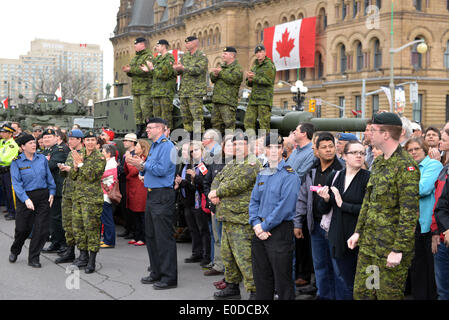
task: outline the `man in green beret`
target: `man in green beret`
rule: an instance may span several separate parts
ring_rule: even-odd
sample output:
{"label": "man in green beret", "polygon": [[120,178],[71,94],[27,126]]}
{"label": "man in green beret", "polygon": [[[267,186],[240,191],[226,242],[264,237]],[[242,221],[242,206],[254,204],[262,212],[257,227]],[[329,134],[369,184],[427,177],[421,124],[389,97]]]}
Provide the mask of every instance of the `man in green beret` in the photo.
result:
{"label": "man in green beret", "polygon": [[145,121],[153,116],[151,92],[153,73],[152,71],[144,71],[141,67],[145,65],[147,61],[153,61],[153,56],[151,50],[146,48],[146,39],[141,37],[135,39],[134,44],[136,54],[132,59],[129,65],[122,66],[122,71],[132,78],[132,83],[133,105],[138,137],[145,133]]}
{"label": "man in green beret", "polygon": [[348,247],[353,250],[358,245],[359,249],[357,266],[354,287],[354,299],[377,299],[384,300],[403,299],[406,280],[413,256],[414,250],[414,235],[419,213],[419,186],[420,174],[417,163],[413,159],[399,144],[399,140],[402,129],[402,123],[398,115],[388,112],[374,115],[372,124],[370,129],[371,133],[372,145],[383,151],[383,156],[377,157],[373,164],[371,174],[354,234],[348,240]]}
{"label": "man in green beret", "polygon": [[269,131],[270,129],[271,110],[273,99],[274,86],[276,71],[274,64],[271,59],[266,56],[265,47],[262,45],[258,45],[255,49],[256,59],[250,71],[246,71],[246,82],[248,86],[252,88],[245,116],[244,123],[245,130],[254,130],[255,132],[257,119],[259,119],[259,128]]}
{"label": "man in green beret", "polygon": [[216,68],[212,68],[210,74],[210,78],[214,86],[212,99],[213,105],[211,122],[213,128],[224,134],[226,130],[235,130],[236,112],[238,101],[239,88],[243,79],[243,73],[241,67],[236,59],[237,50],[233,47],[225,47],[222,54],[223,63]]}

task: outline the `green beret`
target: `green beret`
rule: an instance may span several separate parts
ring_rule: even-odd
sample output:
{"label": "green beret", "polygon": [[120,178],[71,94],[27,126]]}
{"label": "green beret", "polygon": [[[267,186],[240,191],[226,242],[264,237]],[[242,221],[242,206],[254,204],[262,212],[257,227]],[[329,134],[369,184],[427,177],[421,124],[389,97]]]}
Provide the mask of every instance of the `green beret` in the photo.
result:
{"label": "green beret", "polygon": [[373,119],[373,124],[384,125],[388,125],[401,126],[402,128],[402,122],[399,116],[395,113],[388,112],[384,112],[382,113],[374,114]]}
{"label": "green beret", "polygon": [[96,136],[93,131],[88,131],[84,136],[84,138],[96,138]]}
{"label": "green beret", "polygon": [[48,135],[56,135],[56,132],[52,129],[46,129],[42,134],[43,136]]}
{"label": "green beret", "polygon": [[265,49],[264,45],[260,45],[256,46],[254,53],[256,53],[260,51],[265,51]]}
{"label": "green beret", "polygon": [[223,50],[223,52],[232,52],[237,53],[236,49],[233,47],[225,47]]}

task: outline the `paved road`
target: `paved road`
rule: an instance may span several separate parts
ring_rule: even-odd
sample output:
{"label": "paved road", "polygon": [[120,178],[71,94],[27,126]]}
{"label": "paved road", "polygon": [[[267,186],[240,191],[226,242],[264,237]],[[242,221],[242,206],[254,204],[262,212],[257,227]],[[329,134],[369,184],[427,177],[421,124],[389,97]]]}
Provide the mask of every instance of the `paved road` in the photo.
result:
{"label": "paved road", "polygon": [[[97,271],[92,274],[85,274],[83,270],[80,271],[79,289],[67,289],[66,282],[72,287],[76,284],[73,274],[66,273],[66,268],[69,264],[55,265],[53,260],[57,258],[57,254],[41,254],[40,261],[42,265],[42,269],[35,269],[27,265],[29,239],[27,240],[21,253],[14,264],[9,263],[8,258],[14,234],[15,221],[6,221],[1,213],[0,223],[0,300],[22,299],[26,300],[31,299],[76,300],[84,299],[91,300],[140,300],[145,299],[178,300],[182,299],[193,300],[211,300],[215,288],[211,283],[220,280],[222,276],[205,277],[199,263],[193,264],[185,264],[183,259],[190,255],[191,243],[178,243],[178,288],[160,291],[153,290],[152,285],[144,285],[140,283],[140,278],[149,274],[146,270],[149,264],[146,247],[137,247],[127,244],[127,240],[118,237],[115,249],[101,249],[97,257]],[[247,299],[248,295],[241,284],[242,299]],[[123,229],[119,225],[116,231],[120,233]]]}

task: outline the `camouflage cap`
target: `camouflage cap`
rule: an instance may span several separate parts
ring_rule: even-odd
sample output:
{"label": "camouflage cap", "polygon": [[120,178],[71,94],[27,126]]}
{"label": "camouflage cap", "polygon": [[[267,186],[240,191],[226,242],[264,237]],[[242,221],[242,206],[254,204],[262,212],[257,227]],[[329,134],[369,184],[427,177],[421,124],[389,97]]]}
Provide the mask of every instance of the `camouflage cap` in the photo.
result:
{"label": "camouflage cap", "polygon": [[281,135],[274,133],[270,133],[266,135],[265,140],[265,147],[267,147],[270,145],[274,144],[278,145],[282,145],[283,143],[283,138]]}
{"label": "camouflage cap", "polygon": [[259,45],[257,46],[256,47],[254,53],[256,53],[260,51],[264,51],[266,50],[264,46],[265,45]]}
{"label": "camouflage cap", "polygon": [[139,37],[135,39],[134,44],[140,43],[141,42],[145,42],[146,40],[146,39],[142,37]]}
{"label": "camouflage cap", "polygon": [[195,36],[190,36],[186,38],[185,41],[186,43],[192,41],[199,39]]}
{"label": "camouflage cap", "polygon": [[39,131],[43,131],[43,128],[40,126],[36,126],[33,128],[33,132]]}
{"label": "camouflage cap", "polygon": [[401,126],[402,128],[402,122],[398,115],[396,113],[388,112],[383,112],[378,114],[374,114],[373,119],[373,124],[384,125],[388,125]]}
{"label": "camouflage cap", "polygon": [[237,53],[236,49],[233,47],[225,47],[223,50],[223,52],[230,52]]}
{"label": "camouflage cap", "polygon": [[42,134],[42,136],[49,135],[56,135],[56,134],[55,130],[51,129],[46,129]]}

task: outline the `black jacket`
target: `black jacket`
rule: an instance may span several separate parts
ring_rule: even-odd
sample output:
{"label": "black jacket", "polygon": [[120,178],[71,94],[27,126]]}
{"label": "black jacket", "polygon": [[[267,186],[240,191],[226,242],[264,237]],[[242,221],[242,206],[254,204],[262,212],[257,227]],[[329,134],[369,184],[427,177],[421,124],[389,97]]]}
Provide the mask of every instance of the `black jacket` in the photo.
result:
{"label": "black jacket", "polygon": [[330,199],[328,203],[321,198],[318,205],[321,212],[329,212],[332,206],[333,212],[328,234],[329,244],[333,258],[340,258],[349,253],[357,251],[350,250],[347,246],[347,241],[353,234],[357,223],[358,217],[365,194],[366,188],[370,175],[369,171],[362,169],[356,174],[345,192],[344,191],[346,168],[341,171],[333,184],[339,191],[343,202],[340,209],[336,204],[334,195],[330,188],[336,172],[331,173],[327,180],[326,184],[329,188]]}
{"label": "black jacket", "polygon": [[216,207],[210,201],[207,197],[211,190],[210,189],[212,183],[216,175],[224,168],[226,164],[224,160],[222,160],[220,164],[214,163],[210,164],[208,168],[208,172],[205,177],[204,180],[203,187],[204,185],[204,193],[207,199],[207,203],[210,210],[215,213],[216,211]]}
{"label": "black jacket", "polygon": [[440,197],[439,198],[436,206],[434,211],[435,217],[438,227],[440,233],[442,233],[449,229],[449,187],[448,189],[449,176],[448,176]]}

